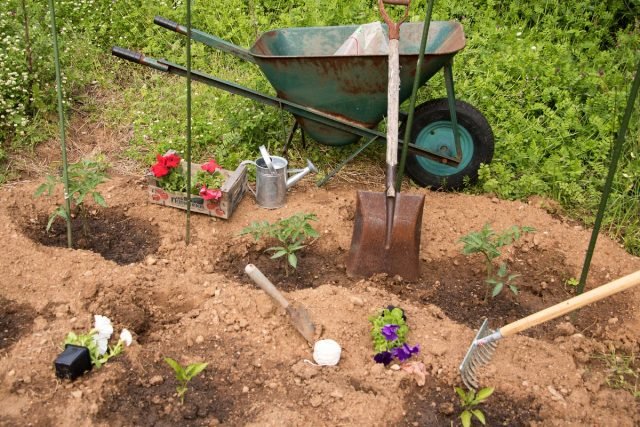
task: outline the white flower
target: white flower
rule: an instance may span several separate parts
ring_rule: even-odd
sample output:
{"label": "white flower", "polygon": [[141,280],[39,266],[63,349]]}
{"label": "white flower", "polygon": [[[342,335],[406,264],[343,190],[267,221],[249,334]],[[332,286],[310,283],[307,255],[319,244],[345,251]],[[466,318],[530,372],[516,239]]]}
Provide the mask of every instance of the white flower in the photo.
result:
{"label": "white flower", "polygon": [[534,50],[534,52],[537,48],[535,45],[533,46],[531,46],[531,50]]}
{"label": "white flower", "polygon": [[126,346],[130,346],[133,340],[132,335],[130,331],[126,329],[123,329],[120,334],[120,341],[122,341]]}
{"label": "white flower", "polygon": [[101,355],[105,354],[108,348],[108,338],[99,335],[95,335],[94,334],[93,339],[96,344],[98,348],[99,355]]}
{"label": "white flower", "polygon": [[113,332],[113,327],[110,319],[105,316],[96,315],[94,316],[95,322],[94,327],[97,331],[98,337],[105,338],[108,342]]}
{"label": "white flower", "polygon": [[516,36],[519,37],[522,35],[522,32],[520,31],[516,33]]}

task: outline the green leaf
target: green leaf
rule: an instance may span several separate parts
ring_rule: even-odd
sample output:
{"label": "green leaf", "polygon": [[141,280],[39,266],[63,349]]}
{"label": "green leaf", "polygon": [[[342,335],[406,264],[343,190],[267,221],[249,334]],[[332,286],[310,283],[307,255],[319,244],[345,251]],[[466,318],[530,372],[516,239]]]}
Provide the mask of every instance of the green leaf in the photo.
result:
{"label": "green leaf", "polygon": [[186,380],[185,372],[184,369],[178,362],[171,358],[166,357],[164,360],[174,371],[177,379],[180,381]]}
{"label": "green leaf", "polygon": [[495,389],[492,387],[485,387],[478,391],[476,397],[477,402],[481,402],[485,400],[490,396],[492,395]]}
{"label": "green leaf", "polygon": [[506,263],[501,263],[498,270],[497,275],[502,278],[503,277],[505,276],[507,271],[507,267]]}
{"label": "green leaf", "polygon": [[502,290],[504,285],[503,283],[498,283],[493,289],[492,293],[492,297],[496,297]]}
{"label": "green leaf", "polygon": [[294,269],[297,268],[297,258],[295,254],[294,253],[290,253],[288,256],[288,261],[289,263]]}
{"label": "green leaf", "polygon": [[39,186],[34,194],[34,197],[38,197],[42,195],[49,187],[47,184],[48,183],[44,183]]}
{"label": "green leaf", "polygon": [[95,202],[99,205],[103,207],[107,207],[107,206],[106,202],[101,194],[97,192],[93,192],[92,195]]}
{"label": "green leaf", "polygon": [[509,285],[510,290],[516,295],[518,295],[519,292],[517,286],[513,285]]}
{"label": "green leaf", "polygon": [[193,363],[195,364],[191,364],[186,368],[185,372],[185,376],[187,380],[190,380],[201,372],[207,367],[208,363]]}
{"label": "green leaf", "polygon": [[466,392],[460,387],[455,387],[455,390],[458,395],[463,403],[466,401]]}
{"label": "green leaf", "polygon": [[471,422],[472,414],[470,411],[466,410],[460,414],[460,417],[463,427],[469,427],[471,426]]}
{"label": "green leaf", "polygon": [[473,409],[475,410],[472,410],[473,415],[484,425],[486,425],[486,422],[485,417],[482,411],[478,409]]}
{"label": "green leaf", "polygon": [[283,250],[279,250],[272,255],[271,258],[272,259],[280,258],[281,257],[287,254],[287,251],[282,249]]}

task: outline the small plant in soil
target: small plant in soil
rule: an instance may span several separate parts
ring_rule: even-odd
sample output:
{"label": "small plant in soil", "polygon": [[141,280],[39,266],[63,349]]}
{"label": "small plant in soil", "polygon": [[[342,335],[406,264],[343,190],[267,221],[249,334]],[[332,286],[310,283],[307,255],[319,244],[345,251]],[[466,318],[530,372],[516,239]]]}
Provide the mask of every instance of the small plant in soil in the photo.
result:
{"label": "small plant in soil", "polygon": [[132,334],[126,329],[122,330],[118,341],[115,346],[109,346],[108,343],[113,332],[113,327],[110,319],[104,316],[98,315],[94,315],[94,327],[89,332],[82,334],[77,334],[73,332],[69,332],[64,342],[64,345],[70,344],[87,348],[93,365],[98,369],[110,359],[121,354],[125,346],[129,346],[132,342]]}
{"label": "small plant in soil", "polygon": [[605,363],[607,370],[607,375],[606,382],[609,387],[616,389],[622,389],[628,391],[636,398],[640,399],[640,363],[634,354],[629,355],[619,354],[618,355],[615,350],[610,353],[595,357]]}
{"label": "small plant in soil", "polygon": [[419,345],[411,346],[406,343],[409,330],[403,310],[397,307],[390,306],[381,311],[378,315],[372,316],[369,320],[371,324],[371,335],[375,352],[374,359],[377,363],[382,363],[386,366],[392,362],[394,358],[398,359],[401,363],[407,360],[414,354],[419,353]]}
{"label": "small plant in soil", "polygon": [[208,363],[194,363],[184,367],[174,359],[166,357],[164,360],[174,371],[176,379],[179,384],[176,388],[177,394],[182,404],[184,403],[184,396],[188,390],[187,383],[200,373],[207,367]]}
{"label": "small plant in soil", "polygon": [[[68,196],[71,202],[71,209],[77,211],[83,222],[83,230],[86,236],[88,234],[87,223],[87,215],[88,211],[85,204],[86,198],[91,197],[95,203],[103,207],[107,206],[103,196],[95,189],[98,185],[104,182],[108,179],[106,172],[108,165],[103,159],[97,158],[96,160],[86,159],[68,166],[69,192]],[[39,185],[33,197],[41,196],[46,192],[48,196],[51,196],[58,185],[64,186],[63,180],[62,176],[56,176],[48,175],[44,184]],[[56,218],[60,217],[66,220],[68,219],[68,213],[64,202],[52,212],[47,223],[46,230],[49,231]]]}
{"label": "small plant in soil", "polygon": [[[158,186],[167,191],[185,193],[187,192],[187,181],[186,170],[181,164],[181,158],[172,151],[164,155],[156,155],[156,163],[151,167],[151,171],[157,180]],[[221,173],[222,169],[213,158],[208,163],[202,164],[192,180],[191,190],[191,194],[198,195],[207,200],[218,200],[222,197],[222,193],[220,189],[226,180]]]}
{"label": "small plant in soil", "polygon": [[508,274],[507,266],[504,262],[499,264],[497,269],[493,261],[501,255],[500,248],[512,244],[525,234],[535,232],[535,228],[526,226],[520,227],[514,225],[500,233],[494,232],[488,223],[480,231],[472,232],[467,235],[459,239],[464,245],[462,251],[463,255],[470,255],[476,253],[481,253],[485,258],[487,290],[485,296],[485,301],[488,299],[490,288],[492,297],[496,297],[506,286],[517,296],[518,289],[513,280],[520,275],[514,274]]}
{"label": "small plant in soil", "polygon": [[490,387],[480,389],[476,394],[475,390],[471,389],[467,391],[460,387],[455,387],[455,390],[459,397],[462,410],[459,416],[463,427],[470,427],[472,423],[472,418],[475,417],[481,424],[486,425],[486,421],[484,413],[476,407],[482,403],[494,392],[494,388]]}
{"label": "small plant in soil", "polygon": [[317,221],[316,214],[299,213],[287,218],[282,219],[272,224],[267,221],[255,222],[241,230],[240,235],[250,234],[257,241],[264,239],[275,239],[280,242],[280,245],[267,248],[266,252],[273,252],[271,259],[285,258],[285,271],[288,276],[288,265],[296,269],[298,264],[298,260],[296,252],[307,246],[305,243],[308,239],[315,239],[319,237],[319,233],[311,226],[310,221]]}

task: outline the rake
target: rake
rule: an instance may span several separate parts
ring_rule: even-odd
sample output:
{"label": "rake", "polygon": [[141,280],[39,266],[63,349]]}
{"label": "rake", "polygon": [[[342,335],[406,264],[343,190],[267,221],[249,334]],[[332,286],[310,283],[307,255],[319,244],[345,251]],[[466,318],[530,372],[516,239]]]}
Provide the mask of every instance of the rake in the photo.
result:
{"label": "rake", "polygon": [[485,319],[469,348],[459,368],[463,382],[470,389],[478,389],[477,373],[480,368],[490,362],[497,348],[497,341],[558,317],[582,307],[633,287],[640,284],[640,269],[636,272],[613,281],[580,295],[574,297],[495,330],[491,330],[487,319]]}

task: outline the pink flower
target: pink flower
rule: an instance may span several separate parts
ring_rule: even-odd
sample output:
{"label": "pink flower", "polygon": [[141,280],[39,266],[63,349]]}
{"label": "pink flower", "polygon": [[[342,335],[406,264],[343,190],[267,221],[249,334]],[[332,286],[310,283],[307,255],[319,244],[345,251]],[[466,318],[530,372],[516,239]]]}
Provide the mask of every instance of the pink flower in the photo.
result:
{"label": "pink flower", "polygon": [[222,193],[219,189],[213,190],[207,189],[207,187],[206,186],[202,186],[199,192],[199,195],[205,200],[218,200],[222,197]]}
{"label": "pink flower", "polygon": [[210,173],[214,173],[218,170],[222,169],[220,165],[213,159],[211,159],[208,163],[201,165],[201,169],[206,171]]}

